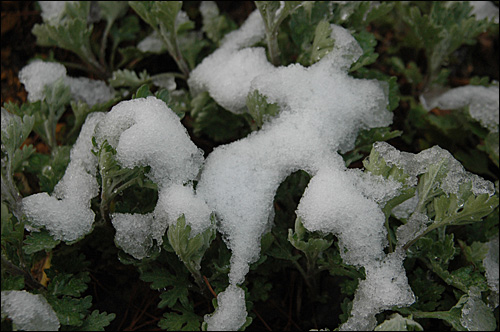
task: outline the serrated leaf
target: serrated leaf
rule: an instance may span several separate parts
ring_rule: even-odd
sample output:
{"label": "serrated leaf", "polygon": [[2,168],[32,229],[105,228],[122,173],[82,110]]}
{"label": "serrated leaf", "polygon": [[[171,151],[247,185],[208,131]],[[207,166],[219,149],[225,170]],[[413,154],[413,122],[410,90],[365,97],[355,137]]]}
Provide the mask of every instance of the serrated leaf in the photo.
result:
{"label": "serrated leaf", "polygon": [[10,212],[7,205],[2,201],[1,206],[1,240],[2,246],[7,247],[7,242],[17,245],[22,242],[24,234],[24,225],[16,220]]}
{"label": "serrated leaf", "polygon": [[405,318],[397,313],[392,315],[387,319],[376,327],[375,327],[374,331],[423,331],[423,327],[418,323],[410,318]]}
{"label": "serrated leaf", "polygon": [[225,142],[234,140],[245,136],[249,131],[246,120],[243,116],[237,115],[223,109],[213,100],[207,92],[203,92],[194,97],[191,101],[191,115],[194,121],[193,126],[193,131],[196,136],[200,136],[204,134],[216,142]]}
{"label": "serrated leaf", "polygon": [[448,196],[442,195],[434,199],[434,209],[436,213],[435,221],[440,224],[445,225],[462,225],[479,221],[493,211],[499,205],[499,200],[497,196],[491,196],[488,194],[470,195],[467,200],[463,203],[462,199],[459,199],[456,194],[451,194]]}
{"label": "serrated leaf", "polygon": [[24,241],[23,251],[27,254],[30,255],[37,252],[44,250],[48,252],[57,246],[60,242],[60,240],[56,240],[50,235],[48,231],[44,230],[39,231],[41,232],[32,232],[28,235]]}
{"label": "serrated leaf", "polygon": [[279,113],[279,108],[277,104],[271,104],[267,102],[267,97],[259,93],[258,90],[254,90],[247,95],[246,103],[249,113],[255,122],[256,128],[261,128],[264,122],[267,121]]}
{"label": "serrated leaf", "polygon": [[165,269],[159,268],[152,270],[143,272],[140,277],[143,281],[153,283],[149,286],[153,289],[164,290],[160,295],[161,300],[157,307],[162,308],[166,306],[173,308],[179,300],[179,303],[185,308],[190,308],[191,306],[188,297],[188,288],[191,286],[184,271],[178,270],[176,274],[171,273]]}
{"label": "serrated leaf", "polygon": [[58,318],[61,325],[82,326],[84,318],[86,317],[88,310],[92,304],[92,296],[87,296],[84,298],[79,299],[68,297],[58,298],[52,295],[45,297],[53,309],[56,313]]}
{"label": "serrated leaf", "polygon": [[423,237],[418,240],[417,245],[420,251],[420,255],[428,258],[433,264],[437,264],[441,265],[445,269],[447,269],[449,263],[454,257],[457,253],[454,243],[454,234],[453,233],[449,234],[446,234],[443,239],[437,241],[433,238],[429,237]]}
{"label": "serrated leaf", "polygon": [[319,22],[316,28],[310,58],[310,64],[314,64],[320,60],[333,49],[334,41],[331,37],[332,30],[328,21],[324,20]]}
{"label": "serrated leaf", "polygon": [[56,273],[51,270],[47,270],[47,275],[51,280],[47,288],[49,292],[56,296],[67,295],[67,296],[78,297],[88,288],[87,284],[90,280],[89,273],[87,272],[82,272],[77,275],[60,273]]}
{"label": "serrated leaf", "polygon": [[[215,237],[215,229],[211,227],[203,232],[191,238],[191,226],[186,224],[184,213],[182,216],[178,218],[176,223],[170,225],[167,231],[167,236],[170,244],[183,263],[187,266],[190,271],[192,271],[192,269],[199,270],[201,261],[205,252],[208,248]],[[212,221],[212,225],[213,227],[213,219]]]}
{"label": "serrated leaf", "polygon": [[188,296],[189,294],[187,286],[189,285],[175,278],[171,278],[171,281],[168,289],[164,292],[160,294],[160,301],[158,304],[158,308],[163,308],[167,306],[172,309],[178,301],[179,301],[184,308],[188,308],[191,307],[189,301]]}
{"label": "serrated leaf", "polygon": [[427,170],[420,178],[417,187],[419,206],[425,206],[429,202],[435,197],[443,193],[440,187],[442,181],[446,175],[448,171],[448,159],[443,159],[435,164],[429,166]]}
{"label": "serrated leaf", "polygon": [[387,141],[393,138],[398,137],[402,135],[402,131],[397,130],[391,131],[389,127],[382,127],[380,128],[373,128],[366,130],[362,130],[358,133],[358,137],[356,139],[355,148],[351,151],[343,155],[344,160],[347,166],[356,161],[364,157],[366,153],[370,153],[374,142]]}
{"label": "serrated leaf", "polygon": [[[22,118],[15,114],[9,113],[6,109],[2,108],[1,114],[2,120],[1,138],[2,146],[2,152],[4,152],[11,158],[13,158],[16,152],[28,137],[34,125],[35,118],[26,114]],[[21,112],[20,107],[13,107],[16,111]]]}
{"label": "serrated leaf", "polygon": [[374,175],[380,175],[385,178],[394,180],[400,182],[405,186],[407,186],[409,182],[410,176],[402,169],[394,165],[388,166],[384,159],[380,155],[376,149],[372,148],[369,157],[363,161],[363,165],[366,171],[368,171]]}
{"label": "serrated leaf", "polygon": [[[110,35],[113,41],[112,50],[115,50],[121,42],[126,41],[132,41],[136,39],[137,35],[141,29],[140,25],[139,20],[136,16],[127,16],[122,19],[117,23],[113,24],[110,30]],[[141,59],[141,52],[135,48],[133,48],[139,56],[137,59]],[[112,66],[114,63],[114,54],[112,54],[112,60],[111,58]],[[121,63],[128,63],[127,59],[123,59]],[[125,52],[118,50],[123,55]]]}
{"label": "serrated leaf", "polygon": [[446,287],[435,281],[430,271],[425,271],[418,267],[408,274],[409,284],[417,299],[417,301],[410,307],[423,311],[435,311],[439,304]]}
{"label": "serrated leaf", "polygon": [[449,280],[452,280],[454,283],[463,285],[463,289],[469,290],[473,287],[477,287],[481,291],[485,291],[489,290],[485,276],[478,271],[474,266],[468,265],[470,266],[465,266],[451,272],[449,276]]}
{"label": "serrated leaf", "polygon": [[487,256],[489,248],[487,243],[477,242],[478,241],[473,242],[469,247],[464,241],[458,240],[459,243],[466,260],[475,266],[481,266],[484,259]]}
{"label": "serrated leaf", "polygon": [[146,70],[142,71],[139,75],[135,72],[131,70],[125,69],[120,69],[113,72],[111,79],[109,80],[109,84],[113,87],[123,87],[121,86],[132,88],[130,89],[135,89],[144,84],[148,81],[150,77],[146,71]]}
{"label": "serrated leaf", "polygon": [[303,225],[300,217],[297,217],[295,223],[295,233],[292,229],[288,229],[288,240],[295,248],[304,252],[306,256],[310,257],[315,261],[317,256],[322,252],[327,249],[333,244],[333,240],[328,240],[321,238],[316,238],[310,237],[306,240],[306,230]]}
{"label": "serrated leaf", "polygon": [[354,63],[350,66],[352,67],[348,70],[351,72],[355,71],[362,67],[367,66],[375,62],[378,57],[378,53],[375,53],[375,49],[377,42],[374,35],[364,30],[363,30],[353,36],[362,48],[363,52],[362,56]]}
{"label": "serrated leaf", "polygon": [[161,329],[169,331],[196,331],[200,330],[201,324],[201,318],[194,313],[188,310],[183,309],[179,309],[178,312],[174,312],[164,313],[163,318],[159,321],[158,325]]}
{"label": "serrated leaf", "polygon": [[224,35],[235,29],[237,26],[232,20],[225,16],[220,14],[219,10],[216,3],[211,1],[206,1],[201,4],[205,7],[200,7],[200,11],[202,15],[202,31],[206,34],[209,39],[218,44]]}
{"label": "serrated leaf", "polygon": [[37,37],[37,44],[44,46],[56,46],[70,51],[78,55],[85,63],[89,63],[95,67],[95,68],[102,69],[91,50],[90,43],[90,39],[93,29],[93,25],[87,26],[86,20],[80,19],[68,19],[63,24],[55,26],[48,24],[35,24],[31,32]]}
{"label": "serrated leaf", "polygon": [[107,314],[106,312],[99,313],[99,310],[94,310],[91,314],[86,317],[82,325],[78,327],[79,328],[75,330],[84,331],[105,331],[105,327],[109,325],[116,316],[114,313]]}

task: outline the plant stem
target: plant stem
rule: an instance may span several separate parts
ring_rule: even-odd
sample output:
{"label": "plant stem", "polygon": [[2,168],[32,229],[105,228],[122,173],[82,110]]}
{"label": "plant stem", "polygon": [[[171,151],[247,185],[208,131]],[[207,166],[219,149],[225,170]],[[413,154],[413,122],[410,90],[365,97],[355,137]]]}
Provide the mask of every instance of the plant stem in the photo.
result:
{"label": "plant stem", "polygon": [[100,64],[104,67],[106,66],[105,61],[105,52],[107,44],[107,40],[110,30],[112,26],[113,22],[111,19],[109,22],[108,20],[101,40],[101,44],[100,51],[99,60]]}
{"label": "plant stem", "polygon": [[273,31],[266,31],[266,39],[268,47],[270,59],[273,65],[278,66],[281,64],[280,57],[280,53],[277,36],[278,36],[278,33],[277,29],[273,29]]}

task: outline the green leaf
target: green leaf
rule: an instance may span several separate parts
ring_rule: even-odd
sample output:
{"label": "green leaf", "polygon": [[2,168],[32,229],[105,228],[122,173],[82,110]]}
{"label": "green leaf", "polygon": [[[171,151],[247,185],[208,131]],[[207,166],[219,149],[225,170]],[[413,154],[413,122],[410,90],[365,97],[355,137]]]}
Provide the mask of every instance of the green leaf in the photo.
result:
{"label": "green leaf", "polygon": [[203,59],[199,59],[199,56],[202,50],[209,45],[208,41],[202,38],[202,36],[195,32],[186,32],[178,36],[178,46],[181,53],[192,71],[196,66]]}
{"label": "green leaf", "polygon": [[363,51],[363,55],[354,63],[351,65],[350,72],[355,71],[362,67],[367,66],[373,63],[377,60],[378,56],[375,52],[375,48],[377,44],[377,42],[374,35],[364,30],[354,35],[356,40],[360,45]]}
{"label": "green leaf", "polygon": [[356,139],[355,148],[351,151],[343,155],[344,160],[347,166],[356,161],[364,157],[366,154],[371,152],[372,147],[375,142],[387,141],[393,138],[401,136],[402,131],[396,130],[391,132],[390,127],[380,127],[378,128],[373,128],[366,130],[361,130],[358,134]]}
{"label": "green leaf", "polygon": [[109,22],[113,22],[117,19],[125,15],[128,9],[128,3],[124,1],[98,1],[99,6],[101,15],[105,18],[105,20]]}
{"label": "green leaf", "polygon": [[189,270],[193,273],[193,270],[199,270],[201,261],[205,252],[208,248],[215,237],[214,220],[212,217],[212,227],[211,227],[203,232],[191,237],[191,229],[190,225],[186,225],[185,216],[182,214],[174,225],[170,225],[167,231],[167,236],[170,244],[176,253]]}
{"label": "green leaf", "polygon": [[36,149],[31,145],[25,145],[20,149],[16,150],[12,158],[12,169],[14,173],[18,172],[22,172],[28,166],[30,157],[35,153]]}
{"label": "green leaf", "polygon": [[48,231],[42,230],[38,232],[32,232],[28,235],[24,241],[23,251],[29,255],[43,250],[47,252],[51,251],[54,248],[60,243],[60,240],[56,240],[50,235]]}
{"label": "green leaf", "polygon": [[143,84],[137,89],[136,93],[132,95],[132,99],[145,98],[153,95],[152,94],[150,91],[149,86],[148,84]]}
{"label": "green leaf", "polygon": [[237,26],[231,19],[224,15],[220,15],[219,10],[215,2],[202,2],[202,7],[200,7],[200,11],[202,15],[202,30],[208,38],[217,44],[221,41],[224,35],[237,28]]}
{"label": "green leaf", "polygon": [[[21,118],[20,116],[8,112],[2,108],[2,122],[6,121],[5,125],[2,124],[1,134],[2,152],[6,153],[12,161],[14,159],[14,155],[28,137],[34,125],[34,116],[25,115]],[[11,105],[10,106],[19,112],[22,111],[17,106]]]}
{"label": "green leaf", "polygon": [[194,24],[188,20],[182,24],[178,25],[177,22],[177,18],[182,6],[182,1],[130,1],[129,4],[139,15],[146,22],[161,36],[166,46],[169,53],[176,62],[179,68],[184,75],[188,75],[189,69],[187,64],[179,48],[178,41],[178,33],[180,33],[187,29],[194,27]]}
{"label": "green leaf", "polygon": [[113,72],[111,79],[109,80],[109,84],[113,87],[128,87],[132,89],[135,89],[144,84],[148,82],[150,77],[146,70],[142,71],[138,76],[134,71],[126,69],[120,69]]}
{"label": "green leaf", "polygon": [[459,199],[456,194],[451,194],[448,196],[442,195],[434,199],[434,209],[436,213],[435,222],[441,225],[462,225],[479,221],[493,211],[498,205],[499,201],[498,196],[490,196],[487,193],[476,196],[471,194],[464,203],[461,196]]}
{"label": "green leaf", "polygon": [[18,275],[14,276],[7,273],[4,274],[2,270],[1,285],[1,289],[2,291],[15,290],[22,290],[25,286],[24,278],[22,275]]}
{"label": "green leaf", "polygon": [[318,256],[332,245],[333,240],[328,240],[321,238],[315,238],[308,235],[306,239],[307,231],[303,225],[300,217],[297,217],[295,223],[295,232],[288,228],[288,241],[297,249],[303,251],[311,262],[315,262]]}
{"label": "green leaf", "polygon": [[310,58],[310,64],[314,64],[320,60],[333,49],[334,41],[331,37],[332,30],[328,21],[324,20],[320,21],[316,28]]}
{"label": "green leaf", "polygon": [[485,304],[481,298],[481,292],[474,288],[469,291],[467,300],[463,306],[461,314],[461,319],[460,321],[463,326],[467,328],[468,331],[495,331],[497,326],[495,317],[493,313],[493,309],[489,307]]}
{"label": "green leaf", "polygon": [[172,309],[178,301],[181,303],[184,308],[189,308],[190,304],[188,298],[188,287],[187,289],[188,284],[184,282],[180,281],[175,278],[171,278],[169,287],[173,287],[160,294],[161,301],[157,304],[159,308],[163,308],[167,306]]}
{"label": "green leaf", "polygon": [[81,299],[73,298],[65,296],[61,298],[58,298],[52,295],[50,295],[45,297],[49,303],[52,307],[56,313],[58,318],[61,325],[82,326],[84,320],[87,314],[88,310],[92,304],[92,296],[87,296]]}
{"label": "green leaf", "polygon": [[143,281],[153,283],[150,285],[152,289],[164,290],[160,295],[161,300],[157,307],[162,308],[166,306],[173,308],[179,300],[179,303],[185,308],[190,308],[191,306],[188,297],[188,289],[191,285],[187,278],[187,274],[180,271],[176,274],[171,274],[168,270],[161,268],[152,269],[154,270],[142,272],[140,277]]}
{"label": "green leaf", "polygon": [[429,166],[427,170],[420,178],[419,182],[417,186],[418,198],[419,202],[416,210],[421,211],[433,198],[442,194],[443,192],[440,186],[442,181],[446,175],[448,171],[448,159],[443,159],[435,164]]}
{"label": "green leaf", "polygon": [[279,108],[277,104],[271,104],[267,102],[267,97],[259,93],[258,90],[254,90],[254,91],[248,94],[246,101],[248,112],[251,116],[255,122],[256,128],[261,128],[264,123],[279,113]]}
{"label": "green leaf", "polygon": [[431,276],[431,272],[418,267],[408,274],[408,277],[411,288],[415,295],[417,300],[411,307],[418,310],[425,311],[435,311],[439,307],[443,294],[446,289],[445,286],[437,282]]}
{"label": "green leaf", "polygon": [[487,153],[491,161],[498,167],[499,167],[499,133],[497,132],[490,132],[485,139],[483,144],[478,146],[478,149]]}
{"label": "green leaf", "polygon": [[397,313],[392,315],[382,323],[375,327],[374,331],[422,331],[424,330],[421,325],[410,318],[406,318],[402,316]]}
{"label": "green leaf", "polygon": [[205,135],[216,142],[228,142],[245,136],[249,131],[247,122],[243,116],[237,115],[225,110],[214,101],[207,92],[203,92],[194,97],[191,101],[191,115],[194,121],[193,126],[193,131],[195,135],[199,137]]}
{"label": "green leaf", "polygon": [[[114,53],[119,44],[124,41],[132,41],[136,40],[138,34],[141,30],[139,19],[135,16],[131,15],[127,16],[120,20],[118,24],[113,24],[110,29],[110,35],[113,40],[112,51]],[[114,60],[114,54],[112,54],[112,60]],[[140,54],[141,52],[137,50],[137,53]],[[140,60],[140,57],[136,58]]]}
{"label": "green leaf", "polygon": [[176,309],[177,312],[169,312],[164,314],[162,319],[159,321],[158,325],[161,329],[169,331],[199,331],[201,327],[201,323],[202,321],[200,317],[191,311],[187,310],[180,308],[182,309]]}
{"label": "green leaf", "polygon": [[418,240],[417,245],[419,249],[421,258],[423,256],[425,257],[434,264],[438,264],[445,269],[447,269],[450,262],[458,252],[455,248],[454,241],[454,234],[453,233],[449,234],[445,234],[443,239],[437,240],[433,238],[429,237],[423,237]]}
{"label": "green leaf", "polygon": [[374,175],[380,175],[387,179],[391,179],[402,183],[405,187],[409,186],[410,180],[410,176],[402,169],[394,165],[388,166],[384,159],[382,158],[377,150],[372,148],[369,157],[363,161],[363,165],[366,171],[370,172]]}
{"label": "green leaf", "polygon": [[458,239],[458,241],[462,250],[463,255],[465,256],[466,260],[472,264],[476,267],[480,267],[485,257],[487,256],[489,248],[487,243],[484,243],[475,241],[469,246],[462,240]]}
{"label": "green leaf", "polygon": [[470,264],[469,266],[465,266],[451,272],[449,278],[453,282],[457,284],[463,285],[462,288],[467,290],[473,287],[477,287],[481,291],[487,291],[489,288],[485,276],[472,266]]}
{"label": "green leaf", "polygon": [[67,295],[67,296],[78,297],[88,288],[87,283],[90,282],[89,272],[81,272],[76,275],[62,273],[58,273],[51,269],[47,270],[47,276],[51,280],[48,285],[47,290],[56,296]]}
{"label": "green leaf", "polygon": [[114,320],[116,316],[114,313],[107,314],[106,312],[99,313],[99,310],[94,310],[91,314],[86,317],[82,325],[76,330],[83,331],[105,331],[104,328],[110,324],[112,320]]}
{"label": "green leaf", "polygon": [[24,235],[24,225],[12,216],[6,204],[2,200],[1,207],[1,241],[2,247],[9,247],[9,243],[15,247],[16,247],[22,242]]}
{"label": "green leaf", "polygon": [[[65,19],[62,24],[52,25],[48,23],[34,25],[32,32],[37,38],[37,44],[44,46],[56,46],[71,51],[80,57],[82,61],[91,65],[95,68],[101,71],[104,71],[102,67],[95,58],[90,45],[90,40],[93,29],[92,25],[88,26],[86,21],[87,15],[85,15],[85,18],[78,17]],[[82,8],[87,7],[87,12],[88,14],[89,3],[84,1],[78,4],[73,8]]]}
{"label": "green leaf", "polygon": [[313,41],[316,29],[320,21],[330,22],[332,13],[329,7],[329,3],[325,1],[316,1],[306,2],[302,6],[298,8],[290,15],[289,26],[289,34],[293,42],[298,48],[297,62],[305,66],[310,65],[310,61]]}
{"label": "green leaf", "polygon": [[56,146],[52,151],[50,158],[46,158],[47,164],[43,165],[39,174],[39,178],[40,190],[50,193],[52,192],[55,186],[60,180],[63,177],[70,160],[70,146]]}

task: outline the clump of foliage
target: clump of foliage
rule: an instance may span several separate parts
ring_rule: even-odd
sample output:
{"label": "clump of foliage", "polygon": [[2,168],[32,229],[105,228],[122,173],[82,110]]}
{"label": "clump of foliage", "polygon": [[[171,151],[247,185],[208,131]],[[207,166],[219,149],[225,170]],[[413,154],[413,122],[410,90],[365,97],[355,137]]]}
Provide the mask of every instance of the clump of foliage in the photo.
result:
{"label": "clump of foliage", "polygon": [[[125,310],[96,297],[92,289],[100,284],[98,276],[113,278],[116,292],[132,297],[132,285],[147,283],[156,302],[151,310],[154,324],[164,330],[207,330],[206,318],[222,303],[219,296],[228,286],[232,252],[225,235],[215,231],[221,222],[216,211],[210,215],[209,228],[195,234],[185,215],[168,223],[160,237],[149,236],[140,251],[131,253],[116,236],[118,228],[112,220],[118,214],[147,215],[154,213],[157,202],[162,199],[162,185],[152,180],[152,165],[123,166],[115,143],[104,134],[92,133],[91,155],[97,162],[96,180],[99,194],[91,199],[89,206],[96,217],[89,232],[69,241],[30,219],[23,207],[23,198],[40,193],[61,196],[59,184],[74,158],[71,152],[88,119],[99,113],[108,114],[119,102],[154,97],[174,111],[198,147],[208,156],[214,148],[243,139],[264,128],[280,115],[280,105],[254,89],[247,95],[245,112],[232,112],[220,105],[210,91],[196,91],[187,83],[191,73],[203,60],[224,46],[224,36],[239,28],[234,17],[220,11],[215,2],[145,1],[66,2],[59,13],[32,28],[40,46],[61,48],[75,55],[75,62],[63,62],[67,69],[83,72],[115,89],[112,99],[91,105],[80,99],[62,79],[43,87],[43,99],[19,104],[7,103],[2,106],[2,200],[1,204],[2,292],[24,290],[44,297],[55,314],[62,330],[117,330],[123,323]],[[387,235],[386,255],[401,251],[405,256],[403,267],[416,300],[410,306],[395,306],[376,314],[376,330],[420,330],[434,328],[442,330],[498,330],[498,277],[492,285],[491,265],[498,267],[498,133],[484,127],[469,112],[469,104],[451,110],[435,108],[427,110],[422,98],[429,92],[453,88],[458,77],[468,85],[498,87],[498,75],[461,77],[461,67],[480,38],[498,39],[498,24],[492,19],[475,17],[468,2],[397,2],[255,1],[255,8],[262,17],[265,39],[257,42],[273,66],[299,65],[310,68],[334,51],[333,24],[345,28],[361,46],[362,54],[347,70],[351,78],[385,81],[388,110],[394,114],[393,125],[360,130],[353,148],[341,154],[346,167],[397,185],[400,193],[381,204]],[[368,279],[365,267],[346,264],[339,234],[308,230],[306,221],[296,215],[297,206],[314,175],[299,169],[281,183],[274,197],[273,227],[260,237],[260,257],[250,265],[246,279],[240,285],[248,314],[239,329],[334,329],[348,322],[359,284]],[[382,152],[384,141],[414,155],[435,145],[449,151],[468,171],[491,182],[492,193],[480,192],[473,177],[456,183],[457,190],[445,189],[453,162],[444,158],[415,173]],[[23,328],[7,309],[2,300],[2,331]],[[171,60],[169,69],[161,70],[147,62],[157,58]],[[188,183],[197,190],[198,177]],[[401,229],[417,228],[402,235]]]}

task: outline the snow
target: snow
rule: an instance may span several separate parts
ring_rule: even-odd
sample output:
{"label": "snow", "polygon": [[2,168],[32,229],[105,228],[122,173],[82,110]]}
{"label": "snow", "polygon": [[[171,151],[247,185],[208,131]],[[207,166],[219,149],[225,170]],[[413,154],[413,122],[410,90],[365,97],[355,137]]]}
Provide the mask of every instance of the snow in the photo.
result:
{"label": "snow", "polygon": [[58,25],[65,11],[66,3],[72,3],[76,1],[38,1],[41,9],[41,15],[44,22],[53,25]]}
{"label": "snow", "polygon": [[23,290],[23,291],[13,290],[15,291],[1,291],[1,307],[2,319],[7,316],[12,320],[15,330],[36,331],[58,331],[60,324],[56,314],[45,298],[39,294],[35,295]]}
{"label": "snow", "polygon": [[210,217],[211,212],[205,204],[192,190],[192,182],[197,176],[203,161],[203,153],[190,139],[186,129],[182,126],[177,115],[162,101],[153,97],[125,101],[113,107],[109,113],[91,113],[83,126],[79,137],[71,151],[71,160],[63,177],[50,197],[47,193],[34,194],[23,199],[23,210],[29,221],[27,228],[36,230],[44,226],[57,240],[74,241],[89,233],[92,229],[95,214],[90,207],[90,200],[100,193],[96,178],[97,168],[97,158],[92,152],[92,136],[101,145],[106,139],[117,151],[116,157],[122,167],[151,166],[151,171],[147,174],[159,187],[159,201],[154,213],[145,215],[116,213],[111,215],[111,220],[117,231],[115,239],[117,245],[136,258],[141,259],[147,256],[154,240],[160,245],[169,222],[176,220],[181,211],[186,211],[186,222],[191,225],[194,234],[203,231],[211,226]]}
{"label": "snow", "polygon": [[237,286],[231,285],[223,292],[219,293],[217,299],[218,307],[213,314],[205,316],[205,321],[207,324],[207,331],[236,331],[245,323],[247,315],[246,309],[245,298],[243,289],[242,289]]}
{"label": "snow", "polygon": [[28,93],[28,100],[31,102],[44,99],[45,96],[43,90],[45,85],[51,85],[61,78],[66,78],[66,69],[62,64],[50,62],[35,61],[24,67],[19,73],[19,79],[21,83],[25,85],[25,88]]}
{"label": "snow", "polygon": [[459,109],[465,107],[469,108],[470,116],[480,122],[482,126],[493,132],[498,132],[499,128],[499,86],[493,86],[487,87],[481,86],[464,86],[444,91],[430,91],[420,97],[421,101],[427,111],[437,107],[441,109]]}
{"label": "snow", "polygon": [[154,31],[140,42],[138,43],[137,48],[142,52],[149,52],[159,54],[163,53],[167,50],[165,45],[163,41],[156,31]]}
{"label": "snow", "polygon": [[19,81],[24,84],[25,88],[28,93],[28,101],[33,102],[45,99],[44,88],[45,86],[54,84],[58,80],[62,79],[65,85],[69,86],[71,91],[72,97],[76,100],[84,101],[91,107],[98,103],[102,103],[111,100],[114,96],[114,90],[102,81],[89,79],[84,77],[75,78],[67,76],[65,67],[59,63],[45,62],[37,60],[24,67],[19,74]]}
{"label": "snow", "polygon": [[211,212],[203,199],[196,195],[192,187],[176,184],[162,191],[155,210],[155,217],[161,219],[166,219],[169,225],[175,224],[179,218],[184,214],[186,223],[191,226],[190,238],[206,230],[209,223]]}
{"label": "snow", "polygon": [[[116,231],[115,240],[116,245],[135,258],[139,260],[149,256],[150,250],[153,245],[153,235],[151,231],[154,222],[153,214],[132,214],[116,213],[111,215],[111,221]],[[163,228],[163,234],[166,229],[166,224]],[[161,235],[159,241],[161,245]]]}
{"label": "snow", "polygon": [[476,16],[476,20],[481,20],[487,18],[491,20],[497,24],[499,23],[499,8],[490,1],[469,1],[469,4],[473,7],[471,14]]}
{"label": "snow", "polygon": [[[116,229],[116,244],[138,260],[147,257],[155,241],[160,245],[167,227],[184,214],[193,236],[211,227],[210,216],[214,213],[218,229],[232,254],[230,261],[229,286],[218,295],[218,307],[212,315],[204,316],[209,330],[237,330],[245,323],[247,315],[243,289],[239,287],[244,281],[250,265],[259,258],[261,237],[272,228],[274,198],[277,188],[291,173],[303,169],[312,176],[296,211],[307,230],[334,234],[338,237],[343,262],[366,269],[366,279],[361,281],[355,295],[350,317],[340,330],[367,330],[376,327],[375,314],[395,306],[407,306],[415,301],[402,264],[405,258],[402,246],[426,229],[427,217],[411,211],[416,206],[413,198],[403,211],[410,219],[397,230],[399,242],[395,252],[386,255],[387,234],[382,206],[400,192],[402,186],[397,182],[346,168],[339,152],[352,150],[359,130],[388,126],[392,121],[392,115],[387,109],[387,84],[374,80],[356,79],[348,75],[349,66],[361,56],[362,49],[346,29],[331,24],[334,48],[318,62],[307,68],[297,64],[275,68],[267,60],[264,48],[253,46],[265,37],[264,24],[257,9],[239,29],[226,35],[220,47],[193,70],[188,81],[192,93],[207,91],[216,102],[234,113],[245,113],[247,94],[257,91],[279,107],[281,113],[265,123],[261,129],[238,141],[217,147],[205,160],[202,151],[195,146],[176,114],[155,96],[120,102],[108,114],[90,114],[71,153],[71,163],[52,196],[43,193],[23,198],[23,209],[34,227],[46,227],[55,238],[71,242],[90,232],[95,215],[90,208],[90,200],[100,192],[96,180],[96,157],[90,153],[92,135],[100,145],[106,140],[117,151],[116,158],[122,167],[150,166],[151,170],[147,175],[158,187],[158,202],[153,212],[146,214],[113,213],[110,220]],[[492,184],[468,172],[446,151],[436,146],[415,155],[399,151],[382,141],[373,146],[389,164],[402,168],[410,177],[408,185],[416,186],[418,175],[427,171],[430,166],[445,161],[448,173],[440,185],[446,193],[457,193],[460,183],[471,182],[474,194],[495,192]],[[42,87],[50,79],[63,77],[70,86],[79,85],[91,95],[71,90],[75,97],[83,99],[97,97],[97,83],[68,78],[64,67],[43,63],[34,63],[23,70],[22,79],[32,100],[43,98]],[[475,104],[475,96],[467,91],[464,103]],[[60,75],[47,75],[52,69]],[[208,3],[203,10],[213,10]]]}
{"label": "snow", "polygon": [[272,71],[274,68],[267,60],[264,47],[248,48],[248,47],[262,40],[265,34],[263,23],[260,13],[256,10],[249,17],[241,28],[226,35],[221,43],[221,47],[212,54],[204,59],[191,73],[188,82],[191,90],[196,94],[203,91],[208,91],[212,98],[229,111],[236,113],[241,113],[245,111],[246,100],[250,87],[251,80],[259,75]]}
{"label": "snow", "polygon": [[90,200],[99,194],[99,187],[96,180],[96,174],[97,158],[91,153],[91,138],[96,126],[104,117],[104,113],[91,113],[82,128],[81,133],[70,153],[70,162],[63,177],[54,189],[52,196],[45,193],[35,194],[22,199],[22,208],[30,223],[28,227],[38,228],[45,227],[56,240],[75,241],[91,231],[95,216],[90,206]]}
{"label": "snow", "polygon": [[[177,115],[162,101],[154,97],[149,97],[124,101],[113,107],[96,129],[96,138],[99,143],[107,140],[117,151],[116,157],[122,167],[131,168],[138,166],[150,166],[151,170],[147,175],[158,187],[159,198],[153,214],[147,216],[138,214],[124,214],[116,213],[111,216],[112,222],[117,228],[116,240],[118,245],[126,252],[138,259],[146,257],[154,239],[161,246],[168,224],[176,221],[182,209],[186,208],[186,221],[193,229],[192,235],[210,227],[210,210],[204,206],[204,202],[195,196],[188,188],[196,177],[203,162],[203,151],[197,148],[190,139],[186,129],[182,126]],[[134,249],[135,245],[139,245],[139,249]]]}
{"label": "snow", "polygon": [[[218,219],[218,228],[232,253],[229,276],[230,288],[242,283],[251,263],[258,259],[260,252],[260,238],[272,227],[273,199],[279,184],[292,172],[303,168],[313,176],[299,205],[297,215],[303,218],[304,226],[311,231],[331,232],[337,234],[341,247],[348,250],[342,255],[346,262],[369,268],[374,279],[367,279],[367,285],[382,283],[378,278],[392,278],[393,272],[401,272],[402,255],[392,259],[386,258],[383,250],[386,243],[384,216],[379,205],[397,193],[400,185],[394,184],[371,191],[369,183],[376,184],[377,178],[363,178],[357,173],[346,170],[342,159],[335,151],[346,151],[352,148],[359,130],[389,125],[393,115],[387,111],[387,87],[377,81],[355,79],[347,75],[348,66],[363,52],[352,36],[343,28],[332,25],[332,34],[337,40],[336,47],[319,62],[308,68],[296,64],[264,71],[255,75],[241,75],[235,71],[246,72],[245,57],[253,62],[256,49],[239,49],[243,44],[232,46],[233,36],[228,35],[223,46],[195,69],[189,83],[192,88],[206,89],[217,102],[224,104],[223,91],[210,90],[238,76],[237,84],[245,89],[233,99],[243,105],[243,96],[255,90],[267,97],[268,102],[277,104],[281,110],[279,116],[264,124],[261,130],[231,144],[218,147],[207,158],[197,188],[197,194],[203,197]],[[371,303],[369,316],[393,305],[411,304],[413,297],[403,273],[396,284],[385,287],[391,291],[399,286],[400,291],[380,303]],[[229,77],[221,77],[218,72],[229,52],[236,58],[230,65],[232,72]],[[356,316],[350,324],[366,324],[366,320]],[[367,286],[365,292],[368,299],[375,289]],[[231,310],[229,305],[227,309],[217,308],[217,315],[227,315],[221,310]],[[250,90],[242,83],[243,79],[250,81]],[[381,262],[385,259],[384,264],[373,265],[373,261]],[[217,325],[217,329],[226,329],[225,325]],[[237,30],[231,35],[241,35],[241,31]],[[369,318],[367,328],[373,324]],[[238,302],[236,297],[230,301]]]}
{"label": "snow", "polygon": [[483,261],[483,265],[485,269],[485,273],[487,280],[487,282],[492,292],[491,297],[493,309],[498,306],[499,289],[499,239],[498,234],[495,238],[488,242],[488,252],[486,256]]}

